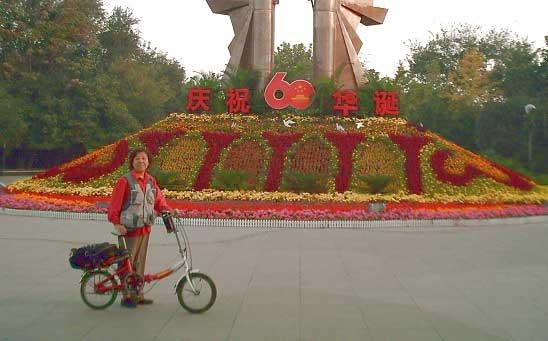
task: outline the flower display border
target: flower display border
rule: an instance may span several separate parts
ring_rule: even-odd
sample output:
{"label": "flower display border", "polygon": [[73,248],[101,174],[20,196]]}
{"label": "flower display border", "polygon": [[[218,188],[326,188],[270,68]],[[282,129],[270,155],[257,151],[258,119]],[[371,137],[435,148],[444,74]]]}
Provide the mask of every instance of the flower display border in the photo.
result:
{"label": "flower display border", "polygon": [[211,131],[205,131],[201,133],[203,138],[206,141],[208,148],[202,164],[196,178],[194,185],[194,191],[200,191],[209,188],[213,173],[213,169],[218,162],[222,151],[230,146],[233,142],[241,137],[241,133],[237,132]]}
{"label": "flower display border", "polygon": [[[401,166],[401,169],[396,176],[394,188],[401,188],[400,193],[407,194],[409,193],[406,186],[407,182],[407,177],[405,171],[405,153],[386,135],[380,135],[378,136],[366,136],[366,139],[355,147],[352,158],[354,165],[358,162],[358,157],[364,154],[372,143],[381,143],[385,145],[390,152],[394,155],[397,166]],[[356,176],[359,169],[355,165],[350,184],[350,191],[354,188],[358,187],[358,180]],[[392,192],[398,192],[397,190]]]}
{"label": "flower display border", "polygon": [[287,177],[290,172],[292,172],[290,163],[294,158],[299,147],[311,141],[318,140],[322,142],[329,150],[330,154],[330,160],[327,161],[329,168],[327,172],[329,178],[327,182],[326,187],[328,192],[335,192],[335,177],[337,173],[338,161],[337,152],[336,148],[323,134],[314,132],[312,133],[305,134],[298,140],[289,147],[285,154],[284,159],[282,176],[279,188],[282,189],[283,179]]}
{"label": "flower display border", "polygon": [[264,154],[264,159],[262,160],[256,186],[257,190],[264,188],[266,181],[268,169],[269,164],[267,160],[271,160],[273,151],[262,137],[258,135],[244,134],[238,139],[231,143],[227,148],[223,149],[220,156],[219,161],[215,166],[213,171],[212,180],[213,180],[221,169],[223,169],[228,155],[231,150],[236,147],[246,142],[255,142],[260,145]]}
{"label": "flower display border", "polygon": [[[236,136],[240,139],[249,136],[268,150],[265,157],[266,173],[263,192],[247,191],[220,192],[209,188],[214,170],[221,169],[229,148],[239,140],[234,138],[224,144],[211,137],[210,146],[205,151],[197,173],[187,175],[194,178],[193,188],[197,189],[196,183],[201,191],[166,191],[167,197],[198,201],[217,200],[285,201],[356,202],[380,201],[391,202],[411,201],[416,202],[430,202],[435,199],[444,202],[467,202],[472,203],[501,202],[544,203],[548,197],[546,190],[533,183],[530,179],[472,153],[432,133],[402,119],[373,118],[369,119],[303,117],[295,115],[285,115],[278,117],[264,117],[232,115],[203,115],[173,114],[167,118],[120,141],[30,179],[9,186],[11,192],[56,193],[67,193],[81,195],[109,195],[114,181],[127,170],[121,157],[117,162],[121,164],[109,173],[94,178],[86,182],[72,183],[63,180],[63,172],[72,167],[77,168],[106,158],[100,154],[115,145],[117,151],[108,165],[112,166],[116,156],[124,154],[118,150],[125,143],[130,147],[146,145],[142,137],[149,136],[148,148],[160,155],[178,135],[187,136],[198,134],[203,135],[213,133],[221,136]],[[380,196],[355,193],[344,191],[352,188],[354,167],[349,167],[347,158],[348,151],[340,153],[345,147],[343,142],[330,141],[329,136],[354,136],[366,136],[352,151],[352,162],[358,157],[357,152],[370,138],[389,138],[393,146],[405,155],[405,172],[407,187],[398,192]],[[297,144],[313,134],[319,136],[332,150],[335,157],[330,160],[333,172],[328,193],[311,195],[304,193],[277,192],[288,165],[290,154]],[[455,154],[461,164],[464,171],[460,174],[446,171],[444,151]],[[414,153],[413,141],[429,141]],[[296,141],[275,142],[276,139],[291,139],[291,135]],[[294,127],[284,125],[287,119],[293,120]],[[458,181],[467,182],[458,186]],[[461,162],[471,162],[467,166]],[[206,176],[210,167],[210,176]],[[358,122],[363,128],[357,127]]]}
{"label": "flower display border", "polygon": [[[303,203],[281,202],[235,202],[231,201],[217,202],[200,202],[168,200],[170,206],[180,210],[183,218],[267,220],[294,220],[303,221],[334,220],[357,221],[380,220],[396,220],[419,219],[425,220],[446,219],[481,219],[548,215],[548,209],[547,205],[529,204],[473,204],[451,203],[446,204],[434,203],[387,203],[385,212],[368,212],[367,207],[357,203],[352,204],[338,203]],[[16,210],[23,210],[86,213],[106,213],[109,197],[82,197],[25,193],[17,194],[0,194],[0,207]]]}
{"label": "flower display border", "polygon": [[200,150],[196,151],[197,156],[196,159],[191,166],[191,171],[187,173],[181,173],[180,179],[181,179],[186,190],[192,190],[201,167],[208,149],[207,142],[203,138],[202,133],[194,131],[190,131],[182,135],[175,137],[166,144],[159,149],[157,156],[157,158],[162,160],[160,162],[165,162],[164,158],[164,154],[170,153],[170,148],[184,139],[189,139],[189,140],[198,142],[201,146]]}

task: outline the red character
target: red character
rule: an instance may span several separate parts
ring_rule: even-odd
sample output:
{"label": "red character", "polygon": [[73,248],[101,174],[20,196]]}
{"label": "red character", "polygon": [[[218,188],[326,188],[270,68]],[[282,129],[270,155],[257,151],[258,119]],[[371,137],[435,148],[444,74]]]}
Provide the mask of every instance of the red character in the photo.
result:
{"label": "red character", "polygon": [[383,116],[388,115],[397,116],[400,114],[399,107],[399,96],[397,92],[375,91],[374,97],[375,109],[375,116]]}
{"label": "red character", "polygon": [[340,112],[341,117],[348,117],[350,112],[354,112],[358,110],[358,98],[356,92],[352,90],[343,90],[341,91],[336,91],[333,95],[334,100],[335,98],[335,103],[333,107],[333,111]]}
{"label": "red character", "polygon": [[250,112],[249,99],[250,94],[249,89],[243,88],[236,89],[229,89],[228,91],[226,103],[227,107],[227,113],[242,113],[247,114]]}
{"label": "red character", "polygon": [[207,88],[191,88],[187,95],[187,110],[194,112],[200,109],[204,111],[209,111],[210,109],[209,103],[211,95],[211,90]]}

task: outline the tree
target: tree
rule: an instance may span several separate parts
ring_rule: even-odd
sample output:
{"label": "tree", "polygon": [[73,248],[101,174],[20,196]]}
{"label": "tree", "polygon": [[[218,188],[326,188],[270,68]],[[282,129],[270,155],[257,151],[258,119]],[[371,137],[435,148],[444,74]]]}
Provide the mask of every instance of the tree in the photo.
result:
{"label": "tree", "polygon": [[119,59],[126,60],[130,59],[138,54],[140,49],[140,32],[134,27],[139,23],[138,19],[134,18],[132,11],[130,9],[126,9],[117,6],[106,20],[105,29],[98,35],[101,45],[104,49],[103,60],[105,64],[115,61]]}
{"label": "tree", "polygon": [[[130,10],[118,8],[106,16],[100,0],[57,0],[23,1],[10,0],[3,2],[0,14],[0,79],[3,85],[2,98],[5,103],[18,103],[20,110],[19,118],[27,132],[18,142],[26,148],[47,149],[79,144],[92,148],[111,142],[182,107],[181,87],[185,77],[184,68],[177,62],[151,48],[149,44],[141,42],[136,20]],[[0,110],[8,110],[6,104]]]}
{"label": "tree", "polygon": [[458,107],[463,107],[473,121],[474,137],[474,143],[477,149],[481,150],[481,143],[480,139],[482,131],[481,123],[482,113],[485,104],[494,100],[497,96],[498,92],[494,82],[490,79],[488,71],[486,69],[486,63],[484,57],[476,47],[466,51],[463,57],[459,62],[455,69],[450,71],[448,77],[448,90],[445,94],[452,102],[453,105],[449,108],[458,113]]}
{"label": "tree", "polygon": [[528,103],[535,104],[539,109],[529,119],[536,120],[533,126],[533,150],[540,152],[534,154],[529,169],[539,173],[548,171],[546,159],[540,151],[547,145],[545,117],[547,88],[546,50],[535,51],[531,43],[507,30],[492,30],[485,33],[478,27],[463,25],[459,27],[442,28],[426,43],[410,42],[410,52],[406,59],[409,68],[403,70],[404,77],[397,81],[402,89],[402,112],[406,117],[423,122],[425,126],[464,146],[495,157],[504,156],[513,158],[509,164],[527,163],[527,148],[523,146],[528,137],[528,130],[523,108]]}
{"label": "tree", "polygon": [[299,79],[312,80],[312,74],[313,70],[312,63],[312,43],[307,47],[301,43],[292,45],[284,41],[282,44],[278,46],[274,55],[274,68],[273,72],[287,72],[286,80],[290,82]]}
{"label": "tree", "polygon": [[[25,104],[21,99],[11,96],[6,90],[5,85],[0,85],[0,125],[2,132],[0,135],[0,147],[2,148],[5,146],[8,151],[12,148],[19,145],[22,141],[27,131],[27,125],[24,119],[23,115]],[[5,149],[3,153],[8,153]]]}

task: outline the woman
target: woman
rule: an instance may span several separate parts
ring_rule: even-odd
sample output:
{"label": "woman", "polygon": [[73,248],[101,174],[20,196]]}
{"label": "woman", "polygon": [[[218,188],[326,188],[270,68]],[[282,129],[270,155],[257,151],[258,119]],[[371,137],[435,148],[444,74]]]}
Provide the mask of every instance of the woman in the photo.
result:
{"label": "woman", "polygon": [[[145,266],[150,231],[158,212],[173,211],[167,204],[165,197],[159,188],[157,182],[147,171],[152,160],[147,151],[143,147],[130,152],[129,161],[130,172],[120,178],[113,189],[112,200],[108,210],[108,220],[113,224],[117,233],[125,239],[127,247],[131,254],[131,260],[137,273],[143,277]],[[123,307],[133,308],[140,304],[153,304],[152,300],[144,298],[142,292],[135,297],[131,297],[129,293],[125,293],[121,303]]]}

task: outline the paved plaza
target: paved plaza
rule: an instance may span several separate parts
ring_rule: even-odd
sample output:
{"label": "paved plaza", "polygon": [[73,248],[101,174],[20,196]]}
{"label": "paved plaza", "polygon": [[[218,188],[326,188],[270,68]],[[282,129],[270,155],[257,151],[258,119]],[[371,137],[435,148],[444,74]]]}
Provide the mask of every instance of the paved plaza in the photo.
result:
{"label": "paved plaza", "polygon": [[[67,258],[70,248],[92,242],[115,241],[110,234],[111,227],[104,222],[77,221],[0,215],[0,265],[3,271],[0,286],[0,340],[361,340],[546,340],[548,333],[548,218],[518,225],[441,228],[389,228],[362,230],[188,228],[196,267],[212,276],[218,287],[218,300],[211,310],[201,315],[192,315],[179,306],[174,289],[177,277],[170,277],[158,283],[147,296],[156,300],[153,305],[130,310],[122,308],[118,302],[106,310],[94,311],[85,306],[79,296],[79,281],[81,272],[70,268]],[[177,258],[176,244],[160,225],[154,227],[149,251],[148,270],[159,271],[173,263]]]}

